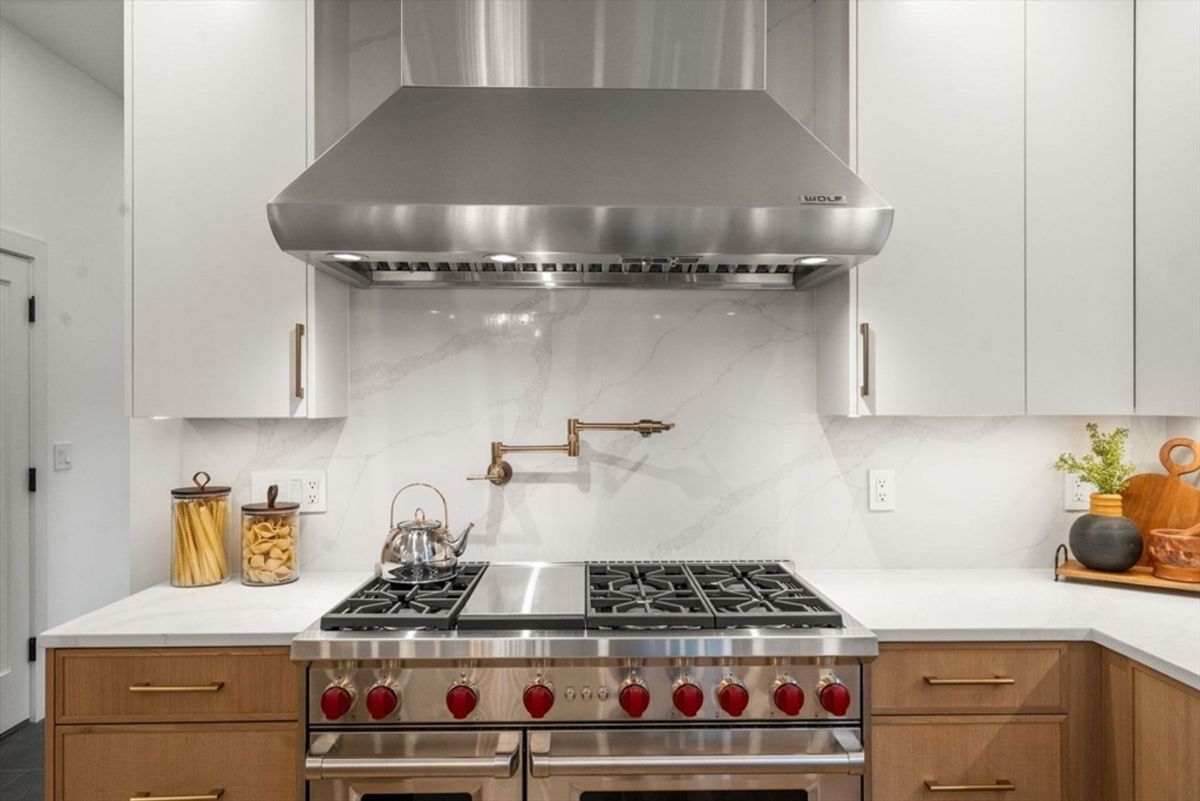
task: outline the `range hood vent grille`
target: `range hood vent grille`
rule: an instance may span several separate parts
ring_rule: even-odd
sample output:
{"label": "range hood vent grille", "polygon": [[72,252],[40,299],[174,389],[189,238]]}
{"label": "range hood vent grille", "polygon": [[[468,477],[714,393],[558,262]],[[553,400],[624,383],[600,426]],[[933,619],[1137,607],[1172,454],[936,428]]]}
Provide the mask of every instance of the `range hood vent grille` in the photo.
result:
{"label": "range hood vent grille", "polygon": [[525,287],[536,286],[641,286],[669,288],[718,288],[735,284],[741,288],[802,289],[839,265],[831,264],[815,266],[790,263],[710,263],[694,257],[673,259],[665,258],[646,259],[630,257],[617,262],[519,262],[515,263],[427,261],[365,261],[353,265],[332,260],[321,261],[319,266],[362,285],[401,287],[442,287],[485,284],[495,286]]}

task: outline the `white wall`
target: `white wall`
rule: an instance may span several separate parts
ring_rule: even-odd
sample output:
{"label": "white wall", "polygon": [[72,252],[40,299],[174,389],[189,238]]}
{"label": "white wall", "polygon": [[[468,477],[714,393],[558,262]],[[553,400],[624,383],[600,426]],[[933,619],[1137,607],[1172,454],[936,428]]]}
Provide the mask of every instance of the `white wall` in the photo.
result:
{"label": "white wall", "polygon": [[47,493],[48,522],[39,542],[39,571],[45,578],[45,606],[38,610],[37,630],[67,620],[126,594],[129,586],[128,525],[129,521],[128,428],[124,407],[123,137],[121,99],[5,22],[0,21],[0,226],[45,241],[48,252],[45,296],[39,298],[39,325],[47,326],[47,442],[40,443],[48,466],[50,442],[73,441],[75,465],[71,472],[40,471],[38,491]]}
{"label": "white wall", "polygon": [[[198,468],[235,487],[235,503],[247,503],[251,470],[270,467],[315,467],[329,470],[329,512],[302,519],[301,561],[308,570],[369,570],[386,533],[390,495],[408,481],[428,481],[447,492],[454,527],[477,521],[470,559],[701,558],[775,557],[814,567],[955,567],[1048,566],[1074,515],[1061,510],[1062,478],[1051,466],[1060,451],[1086,449],[1085,418],[820,418],[815,413],[814,313],[811,294],[783,292],[376,290],[352,292],[350,417],[325,421],[184,421],[179,481]],[[504,489],[463,479],[486,468],[491,439],[524,444],[563,441],[570,416],[593,420],[661,418],[678,424],[675,430],[643,440],[634,434],[586,433],[581,458],[530,454],[511,457],[517,477]],[[1130,452],[1144,469],[1152,469],[1169,426],[1162,418],[1099,419],[1104,426],[1127,425],[1134,431]],[[898,510],[888,514],[866,510],[866,469],[873,467],[897,469]],[[418,503],[428,511],[437,500],[416,495],[398,503],[398,513],[407,517]],[[167,566],[156,554],[144,571],[164,580]],[[154,500],[165,531],[166,504]],[[149,551],[164,537],[153,529]]]}

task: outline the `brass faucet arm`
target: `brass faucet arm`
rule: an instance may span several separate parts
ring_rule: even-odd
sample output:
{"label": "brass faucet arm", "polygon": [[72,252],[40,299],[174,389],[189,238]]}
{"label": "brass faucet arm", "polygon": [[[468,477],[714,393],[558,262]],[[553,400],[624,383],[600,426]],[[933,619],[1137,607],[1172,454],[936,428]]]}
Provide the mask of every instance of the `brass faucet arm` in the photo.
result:
{"label": "brass faucet arm", "polygon": [[601,430],[634,431],[645,437],[672,429],[675,424],[645,419],[632,423],[587,423],[571,417],[567,422],[567,443],[559,445],[510,445],[497,441],[491,442],[491,461],[485,476],[469,476],[468,480],[487,480],[496,485],[504,485],[510,480],[513,474],[511,466],[503,457],[509,453],[548,452],[565,454],[571,457],[578,457],[580,452],[579,432],[585,430]]}

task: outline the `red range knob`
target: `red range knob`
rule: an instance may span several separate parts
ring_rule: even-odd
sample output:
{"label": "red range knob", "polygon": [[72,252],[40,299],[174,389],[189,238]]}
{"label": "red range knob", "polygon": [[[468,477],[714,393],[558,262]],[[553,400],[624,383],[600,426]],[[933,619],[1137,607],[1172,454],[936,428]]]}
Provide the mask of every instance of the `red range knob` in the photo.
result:
{"label": "red range knob", "polygon": [[704,699],[703,692],[697,685],[691,682],[684,682],[675,689],[673,696],[674,705],[682,714],[688,717],[694,717],[702,707]]}
{"label": "red range knob", "polygon": [[819,690],[819,700],[822,707],[833,715],[839,717],[844,716],[849,708],[851,701],[849,690],[843,685],[832,681]]}
{"label": "red range knob", "polygon": [[804,704],[804,691],[796,684],[790,681],[779,684],[776,688],[774,694],[774,702],[776,707],[786,715],[793,717],[799,714]]}
{"label": "red range knob", "polygon": [[530,716],[535,719],[543,719],[553,706],[555,699],[555,694],[549,686],[542,684],[534,684],[526,688],[523,697],[523,703]]}
{"label": "red range knob", "polygon": [[622,709],[631,717],[639,719],[650,705],[650,695],[647,689],[640,684],[633,683],[626,685],[619,693],[619,703]]}
{"label": "red range knob", "polygon": [[392,688],[385,685],[379,685],[372,688],[367,694],[365,704],[370,717],[375,720],[382,720],[391,715],[397,708],[399,704],[397,694]]}
{"label": "red range knob", "polygon": [[728,714],[735,717],[740,717],[747,707],[749,702],[749,693],[745,686],[736,682],[730,682],[723,685],[718,691],[718,702],[722,709]]}
{"label": "red range knob", "polygon": [[478,704],[478,694],[474,689],[466,685],[456,685],[447,692],[446,699],[447,708],[455,719],[464,719],[472,713]]}
{"label": "red range knob", "polygon": [[353,705],[354,696],[345,686],[335,685],[325,689],[321,697],[320,704],[322,712],[327,720],[337,720],[349,712]]}

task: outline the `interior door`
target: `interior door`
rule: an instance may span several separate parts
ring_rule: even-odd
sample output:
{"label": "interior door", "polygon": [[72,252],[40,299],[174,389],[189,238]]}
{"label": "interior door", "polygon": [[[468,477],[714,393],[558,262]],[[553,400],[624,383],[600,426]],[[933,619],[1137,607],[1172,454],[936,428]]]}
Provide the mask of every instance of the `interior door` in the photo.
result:
{"label": "interior door", "polygon": [[30,457],[30,338],[27,308],[29,293],[30,265],[27,260],[0,251],[0,630],[0,733],[29,718],[31,669],[27,659],[26,645],[30,630],[30,501],[27,482]]}

